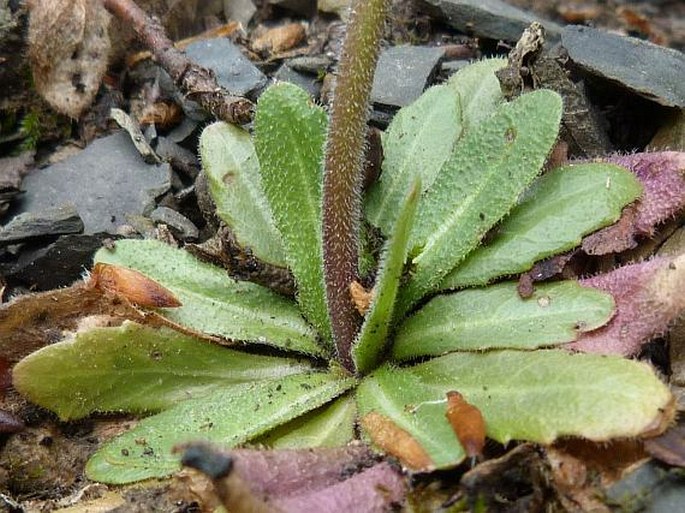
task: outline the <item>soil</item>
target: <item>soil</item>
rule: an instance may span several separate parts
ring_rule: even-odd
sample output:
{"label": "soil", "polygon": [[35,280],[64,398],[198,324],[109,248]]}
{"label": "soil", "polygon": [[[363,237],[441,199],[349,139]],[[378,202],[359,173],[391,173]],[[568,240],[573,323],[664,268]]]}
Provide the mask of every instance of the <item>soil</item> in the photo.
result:
{"label": "soil", "polygon": [[[86,461],[102,442],[136,422],[128,417],[101,418],[69,423],[59,422],[54,415],[26,402],[8,385],[9,368],[23,354],[19,351],[0,357],[0,387],[6,419],[0,418],[0,460],[0,511],[134,511],[185,512],[204,511],[197,494],[180,479],[117,488],[89,482],[82,473]],[[119,128],[109,118],[110,108],[117,107],[141,117],[143,112],[155,117],[159,133],[168,134],[182,125],[185,115],[176,100],[180,97],[168,83],[165,90],[151,90],[149,76],[160,72],[141,51],[146,50],[120,22],[114,30],[112,58],[92,104],[77,119],[55,112],[33,88],[27,56],[27,9],[21,2],[0,1],[0,9],[10,14],[13,25],[6,31],[0,23],[0,157],[30,155],[30,163],[22,174],[63,158],[71,147],[81,148]],[[459,511],[476,496],[489,511],[609,511],[609,507],[593,494],[637,462],[648,458],[641,448],[618,443],[608,447],[592,446],[596,460],[589,464],[581,442],[565,442],[545,448],[527,444],[506,448],[490,443],[485,450],[486,465],[465,465],[452,471],[414,478],[406,510],[411,511]],[[268,76],[273,75],[284,60],[299,56],[330,57],[339,47],[344,25],[336,15],[319,13],[308,15],[259,0],[257,12],[245,30],[228,29],[228,36]],[[509,0],[513,4],[562,24],[586,24],[644,39],[682,51],[685,47],[685,3],[675,0],[633,2]],[[463,35],[419,9],[415,1],[395,1],[386,36],[387,44],[447,45],[455,59],[507,53],[514,44]],[[631,94],[631,101],[613,102],[612,88],[599,86],[591,99],[610,127],[610,137],[615,150],[632,151],[644,149],[658,132],[677,112]],[[199,181],[196,185],[197,162],[180,156],[170,161],[175,174],[172,190],[158,202],[182,214],[200,230],[194,244],[210,240],[218,228]],[[147,1],[144,9],[161,17],[168,35],[177,40],[226,24],[220,10],[201,9],[196,1]],[[254,259],[229,244],[223,253],[196,246],[193,250],[242,272],[253,280],[277,283],[281,292],[292,293],[292,278],[278,270],[256,268]],[[30,332],[24,352],[58,339],[64,330],[72,329],[76,321],[61,313],[47,315],[38,332]],[[671,365],[665,340],[657,340],[640,356],[668,374]],[[13,276],[2,277],[4,299],[27,291],[51,289],[37,281],[30,284]],[[303,41],[297,29],[278,36],[279,47],[263,37],[268,28],[285,26],[293,21],[303,22],[307,32]],[[30,245],[17,245],[11,252],[3,250],[0,259],[18,261]],[[197,131],[179,145],[192,155],[196,154]],[[158,226],[155,236],[178,239],[179,232]],[[20,186],[7,187],[9,202],[18,195]],[[4,202],[5,187],[0,183],[0,205]],[[79,277],[70,275],[59,285],[65,285]],[[323,78],[322,98],[326,96],[327,78]]]}

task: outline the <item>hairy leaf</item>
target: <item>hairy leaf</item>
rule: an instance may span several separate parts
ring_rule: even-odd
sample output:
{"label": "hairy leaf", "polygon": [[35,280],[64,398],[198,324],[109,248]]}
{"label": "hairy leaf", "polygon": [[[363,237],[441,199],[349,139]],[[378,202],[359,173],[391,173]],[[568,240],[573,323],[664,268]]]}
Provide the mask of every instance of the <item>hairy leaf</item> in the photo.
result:
{"label": "hairy leaf", "polygon": [[645,343],[665,332],[669,325],[685,312],[685,254],[675,257],[658,257],[646,262],[626,266],[582,281],[583,286],[595,288],[612,294],[616,302],[616,316],[606,325],[594,331],[583,334],[577,341],[567,345],[570,349],[593,353],[629,355],[637,354]]}
{"label": "hairy leaf", "polygon": [[219,443],[226,447],[234,447],[268,431],[324,404],[350,388],[355,382],[351,379],[340,379],[336,374],[314,373],[312,374],[290,376],[277,380],[228,386],[218,389],[203,397],[184,401],[172,408],[140,422],[135,428],[107,443],[90,459],[86,467],[86,473],[90,479],[113,484],[121,484],[149,478],[167,476],[180,468],[178,455],[172,453],[172,448],[179,443],[197,440]]}
{"label": "hairy leaf", "polygon": [[447,85],[457,92],[460,105],[460,113],[464,130],[471,128],[490,116],[496,109],[503,99],[503,95],[500,88],[500,84],[495,72],[507,65],[507,58],[492,58],[475,62],[458,71],[448,80]]}
{"label": "hairy leaf", "polygon": [[312,367],[303,361],[247,354],[221,347],[165,328],[157,329],[126,322],[122,326],[111,328],[97,328],[75,334],[75,339],[51,345],[31,354],[14,367],[14,386],[34,403],[54,411],[64,420],[81,418],[95,411],[106,412],[133,412],[138,413],[163,410],[183,400],[206,396],[218,387],[281,378],[288,375],[310,372]]}
{"label": "hairy leaf", "polygon": [[428,188],[450,154],[455,143],[462,131],[458,97],[454,90],[445,85],[431,87],[413,103],[398,112],[382,137],[383,149],[382,172],[379,179],[368,192],[366,200],[366,214],[370,223],[380,228],[384,234],[390,235],[400,210],[404,196],[414,180],[419,177],[424,188]]}
{"label": "hairy leaf", "polygon": [[513,209],[509,217],[504,220],[491,241],[471,252],[459,266],[446,276],[441,285],[443,289],[485,284],[496,277],[527,271],[537,261],[570,249],[580,244],[583,236],[616,221],[621,215],[622,208],[640,195],[642,188],[634,176],[619,166],[597,163],[586,163],[566,166],[555,169],[539,179],[527,194],[525,199]]}
{"label": "hairy leaf", "polygon": [[363,373],[369,372],[377,365],[387,340],[393,318],[394,307],[407,255],[409,238],[421,188],[420,183],[417,179],[404,199],[402,208],[390,238],[387,243],[379,268],[377,279],[374,289],[374,297],[356,342],[352,349],[352,355],[357,371]]}
{"label": "hairy leaf", "polygon": [[420,178],[424,191],[429,189],[442,166],[452,152],[454,145],[463,135],[464,131],[490,116],[502,99],[499,82],[493,72],[507,64],[505,59],[488,59],[473,64],[457,72],[446,84],[429,88],[414,102],[397,113],[383,136],[383,155],[382,174],[367,195],[366,210],[368,221],[381,229],[384,234],[389,235],[401,207],[403,195],[415,178]]}
{"label": "hairy leaf", "polygon": [[561,436],[579,436],[600,442],[619,437],[632,437],[664,429],[673,416],[672,397],[667,387],[660,382],[648,365],[622,358],[583,354],[572,354],[559,350],[543,350],[528,352],[506,350],[481,353],[453,353],[413,367],[398,369],[385,366],[363,381],[358,391],[358,403],[361,416],[373,410],[390,418],[420,442],[438,468],[454,465],[463,460],[464,452],[444,414],[446,403],[445,393],[457,389],[468,402],[481,411],[486,423],[488,437],[503,443],[516,439],[548,443]]}
{"label": "hairy leaf", "polygon": [[157,241],[122,240],[117,242],[114,251],[103,249],[96,254],[95,261],[131,268],[146,275],[174,293],[184,306],[159,311],[172,321],[197,331],[231,339],[261,343],[310,354],[323,354],[322,348],[318,344],[314,330],[305,322],[295,304],[263,287],[252,283],[235,281],[219,268],[199,261],[188,253]]}
{"label": "hairy leaf", "polygon": [[509,103],[501,105],[493,115],[468,132],[461,140],[420,203],[412,241],[415,271],[403,295],[404,310],[425,294],[437,288],[442,279],[476,247],[485,233],[513,207],[521,194],[539,172],[556,138],[561,116],[562,102],[558,94],[547,90],[539,90],[523,95]]}
{"label": "hairy leaf", "polygon": [[312,103],[307,93],[293,84],[279,83],[272,86],[260,97],[255,122],[255,146],[259,161],[263,185],[277,228],[281,234],[288,264],[295,278],[298,288],[298,301],[306,317],[327,340],[331,341],[331,328],[326,308],[323,275],[321,216],[322,163],[327,121],[326,112]]}
{"label": "hairy leaf", "polygon": [[199,149],[203,167],[207,177],[210,192],[216,205],[218,215],[231,229],[238,243],[245,248],[249,248],[254,256],[266,262],[282,267],[287,265],[280,235],[276,227],[263,190],[257,157],[250,134],[241,128],[224,122],[216,122],[203,129],[199,144]]}
{"label": "hairy leaf", "polygon": [[538,285],[530,298],[522,299],[518,293],[516,283],[503,283],[480,289],[470,289],[455,293],[435,297],[402,324],[397,331],[392,352],[394,358],[401,360],[423,355],[437,355],[456,350],[484,350],[497,348],[530,349],[558,344],[576,340],[582,332],[593,330],[605,324],[614,314],[614,301],[610,294],[580,286],[575,280]]}
{"label": "hairy leaf", "polygon": [[644,193],[633,211],[625,213],[620,222],[586,238],[583,242],[583,250],[589,254],[599,255],[627,250],[637,245],[636,237],[652,237],[658,225],[677,215],[685,209],[685,152],[664,151],[652,153],[641,153],[611,156],[603,160],[630,169],[644,186]]}
{"label": "hairy leaf", "polygon": [[276,428],[253,442],[262,444],[274,449],[292,449],[322,447],[339,447],[344,446],[353,440],[355,435],[354,429],[355,425],[356,409],[355,401],[352,396],[344,396],[320,408],[310,412]]}

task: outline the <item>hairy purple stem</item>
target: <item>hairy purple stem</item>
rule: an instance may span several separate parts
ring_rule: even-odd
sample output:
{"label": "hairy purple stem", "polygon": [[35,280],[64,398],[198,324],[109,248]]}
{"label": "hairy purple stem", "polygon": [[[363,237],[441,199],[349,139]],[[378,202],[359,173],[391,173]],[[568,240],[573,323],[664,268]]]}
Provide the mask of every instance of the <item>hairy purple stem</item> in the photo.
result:
{"label": "hairy purple stem", "polygon": [[342,50],[331,111],[331,119],[326,148],[323,195],[323,253],[327,303],[338,360],[349,371],[354,372],[354,364],[351,357],[351,348],[359,329],[360,320],[351,299],[349,289],[350,283],[357,279],[358,249],[358,238],[360,223],[362,178],[369,99],[389,0],[354,0],[346,37]]}

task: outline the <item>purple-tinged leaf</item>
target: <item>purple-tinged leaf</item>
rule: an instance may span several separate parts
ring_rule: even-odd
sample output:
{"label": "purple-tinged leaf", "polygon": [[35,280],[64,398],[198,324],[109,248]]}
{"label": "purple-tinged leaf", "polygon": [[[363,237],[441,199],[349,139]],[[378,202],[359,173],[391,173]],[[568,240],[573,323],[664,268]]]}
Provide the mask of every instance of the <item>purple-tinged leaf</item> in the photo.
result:
{"label": "purple-tinged leaf", "polygon": [[323,511],[330,513],[344,513],[348,512],[379,513],[390,511],[393,504],[398,504],[403,501],[406,491],[406,482],[402,475],[387,462],[382,462],[333,486],[314,492],[273,501],[273,504],[286,513],[319,513]]}
{"label": "purple-tinged leaf", "polygon": [[578,340],[566,345],[566,348],[579,351],[606,354],[632,355],[638,353],[643,344],[665,332],[669,324],[685,310],[685,296],[682,292],[685,288],[685,255],[672,258],[658,257],[646,262],[626,266],[605,274],[582,280],[581,285],[597,288],[612,294],[616,303],[616,314],[608,324],[596,330],[582,334]]}
{"label": "purple-tinged leaf", "polygon": [[343,448],[329,448],[294,450],[268,450],[240,449],[229,451],[234,460],[236,470],[249,484],[254,493],[272,496],[285,496],[309,493],[338,483],[345,469],[364,467],[371,464],[372,456],[367,447],[360,445],[353,445]]}
{"label": "purple-tinged leaf", "polygon": [[202,442],[176,447],[184,452],[182,460],[185,465],[198,470],[205,474],[212,482],[212,488],[200,486],[198,481],[192,488],[205,490],[201,499],[205,507],[216,506],[219,501],[230,511],[241,512],[317,513],[324,511],[328,513],[345,512],[381,513],[387,511],[404,500],[407,486],[406,479],[399,471],[386,462],[377,462],[367,447],[359,444],[337,449],[269,450],[240,449],[228,452],[216,449]]}
{"label": "purple-tinged leaf", "polygon": [[640,201],[632,208],[625,209],[622,218],[616,223],[585,238],[582,247],[586,253],[598,255],[623,251],[636,246],[635,238],[641,236],[652,236],[657,225],[673,217],[685,208],[685,152],[663,151],[664,152],[644,153],[608,157],[605,161],[625,167],[634,173],[643,185],[644,191]]}

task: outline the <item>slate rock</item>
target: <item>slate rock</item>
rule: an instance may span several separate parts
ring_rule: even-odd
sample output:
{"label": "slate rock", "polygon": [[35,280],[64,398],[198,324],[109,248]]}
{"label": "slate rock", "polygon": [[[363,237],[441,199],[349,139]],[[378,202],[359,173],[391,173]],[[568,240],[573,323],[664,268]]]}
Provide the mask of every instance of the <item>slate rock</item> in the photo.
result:
{"label": "slate rock", "polygon": [[321,89],[322,84],[316,75],[301,72],[294,69],[287,63],[283,63],[273,76],[277,80],[287,82],[297,85],[308,92],[312,98],[318,99]]}
{"label": "slate rock", "polygon": [[636,38],[621,36],[584,26],[566,26],[562,33],[562,44],[566,49],[571,60],[578,66],[588,72],[619,84],[635,93],[665,106],[685,108],[685,54],[679,51],[659,46]]}
{"label": "slate rock", "polygon": [[381,53],[377,66],[371,96],[371,103],[397,107],[406,106],[418,98],[439,69],[440,63],[444,56],[445,50],[438,47],[400,46],[388,48]]}
{"label": "slate rock", "polygon": [[611,505],[621,506],[620,511],[652,513],[669,513],[685,510],[685,479],[679,469],[667,469],[652,460],[642,465],[610,487],[606,494],[606,502]]}
{"label": "slate rock", "polygon": [[13,217],[0,231],[0,246],[19,243],[46,237],[67,234],[81,233],[85,226],[73,204],[65,204],[58,207],[36,212],[26,212]]}
{"label": "slate rock", "polygon": [[197,64],[210,69],[215,73],[218,83],[232,94],[240,96],[249,96],[257,93],[267,85],[267,77],[244,56],[238,47],[225,38],[214,38],[198,41],[189,45],[185,50],[186,55]]}
{"label": "slate rock", "polygon": [[231,0],[233,1],[223,2],[224,14],[227,20],[232,21],[236,21],[240,23],[246,28],[248,24],[257,10],[252,0]]}
{"label": "slate rock", "polygon": [[181,214],[168,207],[160,206],[151,213],[150,218],[153,222],[166,224],[175,236],[181,240],[185,241],[198,239],[199,234],[199,230],[191,221]]}
{"label": "slate rock", "polygon": [[513,42],[517,41],[525,29],[534,21],[541,23],[546,30],[546,37],[550,40],[555,40],[559,38],[562,27],[552,21],[541,18],[499,0],[421,0],[420,2],[428,12],[460,31],[491,39]]}
{"label": "slate rock", "polygon": [[35,153],[34,151],[27,151],[17,156],[0,158],[0,215],[4,214],[7,210],[12,199],[21,193],[20,189],[23,177],[28,171],[29,167],[33,164]]}
{"label": "slate rock", "polygon": [[119,238],[110,234],[102,233],[91,235],[65,235],[60,237],[54,242],[46,247],[24,248],[17,261],[11,265],[9,270],[5,264],[1,269],[3,273],[14,284],[19,283],[32,290],[37,291],[49,290],[67,286],[82,278],[86,270],[91,268],[93,256],[97,250],[101,248],[105,240]]}
{"label": "slate rock", "polygon": [[130,214],[147,214],[155,208],[155,199],[168,191],[170,187],[170,168],[168,164],[148,165],[136,151],[126,132],[119,132],[112,135],[93,141],[86,149],[72,157],[42,169],[34,170],[23,179],[23,187],[26,191],[18,205],[18,212],[36,212],[70,203],[75,206],[84,224],[84,234],[103,232],[115,233],[118,226],[125,224],[125,217]]}

